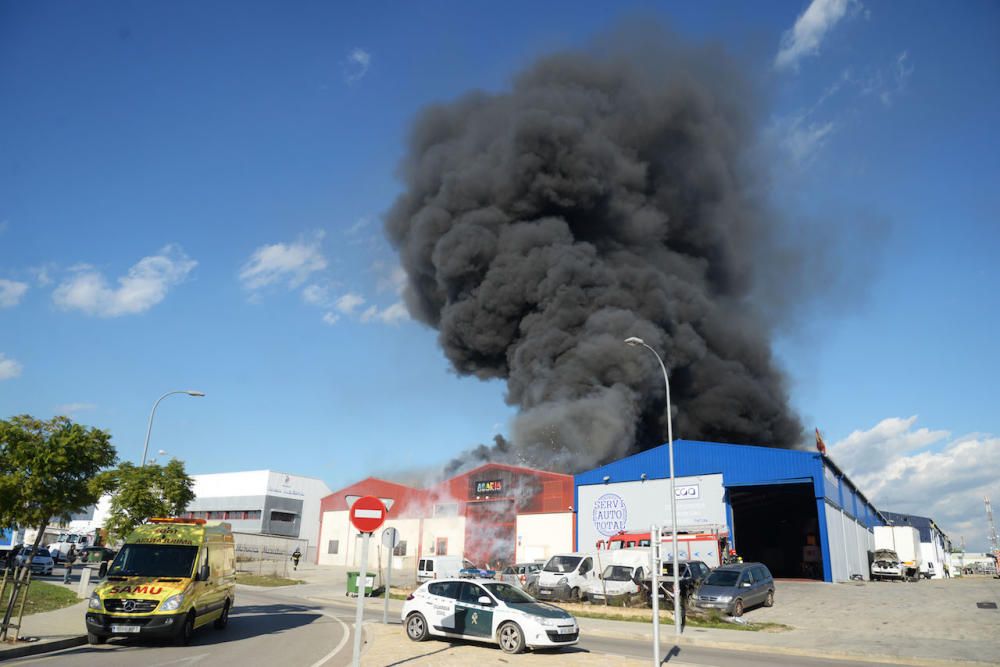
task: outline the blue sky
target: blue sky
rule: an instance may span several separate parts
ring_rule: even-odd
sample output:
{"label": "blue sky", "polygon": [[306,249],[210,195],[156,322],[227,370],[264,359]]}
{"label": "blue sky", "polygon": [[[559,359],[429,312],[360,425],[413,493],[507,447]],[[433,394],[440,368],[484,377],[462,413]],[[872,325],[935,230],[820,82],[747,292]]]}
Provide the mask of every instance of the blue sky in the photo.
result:
{"label": "blue sky", "polygon": [[620,21],[659,19],[685,40],[719,42],[739,58],[762,90],[773,202],[784,214],[827,235],[836,266],[815,268],[838,287],[805,308],[798,326],[780,331],[775,347],[789,375],[792,402],[805,421],[848,449],[887,430],[902,440],[893,462],[944,455],[971,433],[979,444],[976,457],[1000,451],[995,379],[999,374],[999,236],[1000,11],[993,3],[888,3],[820,0],[811,3],[502,3],[370,3],[362,7],[324,3],[0,3],[0,309],[0,415],[71,413],[76,420],[109,429],[122,457],[139,458],[150,404],[167,389],[205,390],[202,400],[177,395],[160,404],[150,449],[185,459],[191,472],[270,468],[317,476],[336,488],[368,474],[434,466],[505,427],[513,411],[503,403],[504,384],[456,377],[442,356],[432,331],[409,320],[399,303],[397,260],[382,235],[380,217],[400,190],[395,173],[413,114],[429,103],[454,98],[471,89],[502,90],[520,68],[549,51],[583,46]]}

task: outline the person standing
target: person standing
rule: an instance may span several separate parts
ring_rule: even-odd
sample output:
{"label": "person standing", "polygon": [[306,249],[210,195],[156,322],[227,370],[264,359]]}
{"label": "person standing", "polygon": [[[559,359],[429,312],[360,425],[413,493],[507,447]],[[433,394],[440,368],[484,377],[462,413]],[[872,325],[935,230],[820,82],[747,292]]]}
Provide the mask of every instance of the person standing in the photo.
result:
{"label": "person standing", "polygon": [[71,576],[74,562],[76,557],[75,547],[71,544],[66,556],[65,565],[65,571],[63,581],[64,584],[69,584],[71,580]]}
{"label": "person standing", "polygon": [[293,563],[293,570],[297,571],[297,567],[299,563],[302,554],[298,546],[295,550],[291,556]]}

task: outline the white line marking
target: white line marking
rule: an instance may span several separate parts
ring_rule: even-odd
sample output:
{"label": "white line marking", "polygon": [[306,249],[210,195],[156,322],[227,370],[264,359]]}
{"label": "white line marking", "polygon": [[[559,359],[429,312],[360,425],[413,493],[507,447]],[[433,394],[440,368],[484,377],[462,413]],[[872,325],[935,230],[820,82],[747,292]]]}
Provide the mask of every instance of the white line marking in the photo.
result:
{"label": "white line marking", "polygon": [[374,509],[357,509],[354,514],[356,518],[370,518],[374,519],[381,518],[383,514],[382,510]]}
{"label": "white line marking", "polygon": [[323,610],[319,610],[322,614],[337,621],[344,628],[344,633],[341,640],[333,650],[311,665],[311,667],[320,667],[323,665],[336,655],[346,644],[350,635],[349,627],[340,619],[336,616]]}

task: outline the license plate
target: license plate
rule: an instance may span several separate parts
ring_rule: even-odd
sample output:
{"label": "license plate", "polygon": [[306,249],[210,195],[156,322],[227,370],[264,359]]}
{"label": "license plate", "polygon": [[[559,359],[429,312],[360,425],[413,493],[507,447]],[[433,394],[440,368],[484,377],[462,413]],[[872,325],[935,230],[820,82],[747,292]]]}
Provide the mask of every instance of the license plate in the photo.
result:
{"label": "license plate", "polygon": [[557,630],[558,634],[573,634],[576,630],[572,627],[558,627]]}
{"label": "license plate", "polygon": [[112,632],[117,633],[140,633],[140,626],[132,625],[112,625],[111,628]]}
{"label": "license plate", "polygon": [[552,589],[541,588],[540,591],[539,589],[540,594],[544,594],[547,595],[552,593]]}

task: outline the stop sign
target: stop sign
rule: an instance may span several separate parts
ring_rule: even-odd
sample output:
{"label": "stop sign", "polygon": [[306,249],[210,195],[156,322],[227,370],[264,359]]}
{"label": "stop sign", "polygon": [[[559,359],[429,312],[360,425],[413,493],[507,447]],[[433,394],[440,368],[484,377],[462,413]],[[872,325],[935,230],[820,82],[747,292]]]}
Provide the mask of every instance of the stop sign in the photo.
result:
{"label": "stop sign", "polygon": [[349,514],[351,524],[361,532],[369,533],[373,532],[381,526],[385,520],[387,511],[382,501],[375,497],[371,496],[365,496],[360,498],[352,505]]}

